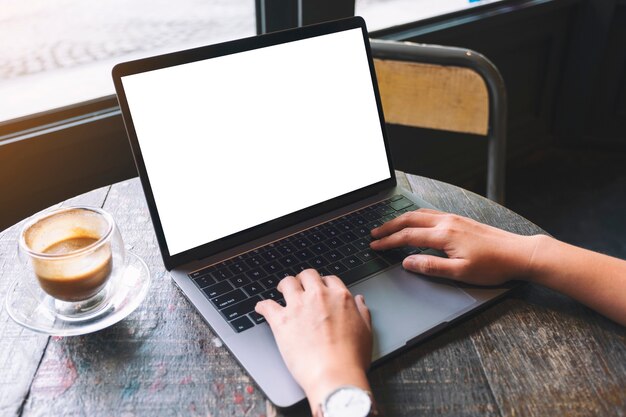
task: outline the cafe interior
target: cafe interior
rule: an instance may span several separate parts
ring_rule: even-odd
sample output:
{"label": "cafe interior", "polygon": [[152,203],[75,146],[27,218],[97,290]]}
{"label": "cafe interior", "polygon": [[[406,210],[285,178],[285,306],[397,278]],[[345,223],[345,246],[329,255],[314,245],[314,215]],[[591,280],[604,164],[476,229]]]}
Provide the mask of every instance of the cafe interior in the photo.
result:
{"label": "cafe interior", "polygon": [[[502,168],[497,174],[504,205],[565,241],[616,256],[626,257],[626,247],[622,238],[626,232],[622,211],[626,197],[625,184],[626,89],[624,45],[626,41],[624,6],[620,1],[543,0],[523,1],[356,1],[352,0],[308,1],[270,0],[246,6],[243,22],[218,34],[220,40],[268,32],[359,14],[365,17],[372,40],[421,43],[466,48],[484,55],[499,71],[506,87],[505,141]],[[108,73],[113,63],[150,54],[150,50],[137,52],[138,45],[115,46],[120,50],[101,60],[96,52],[82,51],[87,56],[46,71],[46,53],[37,50],[33,40],[33,51],[22,51],[23,58],[8,48],[4,65],[4,102],[0,112],[0,207],[0,229],[7,228],[27,216],[71,196],[137,175]],[[485,135],[427,127],[388,122],[388,133],[396,169],[458,185],[485,196],[489,142]],[[103,88],[63,87],[70,79],[89,80],[88,84],[104,84]],[[101,32],[108,28],[84,10],[77,10],[89,19],[82,26],[92,25]],[[208,5],[204,8],[215,15],[230,12]],[[29,69],[28,55],[42,54],[42,58],[33,57],[35,69]],[[117,11],[110,19],[122,20],[124,13]],[[194,45],[209,42],[205,33]],[[56,14],[72,14],[71,7]],[[95,82],[87,78],[100,71]],[[75,36],[56,29],[60,36]],[[45,174],[54,169],[54,178]],[[81,72],[81,65],[90,69]]]}
{"label": "cafe interior", "polygon": [[[54,7],[43,2],[0,0],[0,7],[8,12],[0,21],[0,239],[3,261],[14,259],[13,229],[29,216],[81,194],[133,179],[138,175],[110,74],[116,62],[360,15],[368,27],[385,116],[389,145],[395,170],[451,184],[496,202],[562,241],[626,260],[626,0],[253,0],[225,1],[202,0],[177,2],[107,1],[89,6],[73,0]],[[256,388],[246,377],[234,376],[234,395],[227,384],[228,398],[211,402],[213,415],[249,415],[241,405]],[[0,403],[0,410],[15,410],[6,415],[47,414],[3,381],[0,388],[24,403]],[[60,382],[36,380],[27,392],[61,395],[73,385],[65,379]],[[67,350],[69,356],[82,356],[81,347],[112,349],[101,336],[97,343],[88,338]],[[41,359],[47,368],[32,368],[54,374],[66,356],[52,352],[54,363]],[[613,351],[624,352],[624,332],[602,323],[600,327],[617,335]],[[389,365],[378,373],[380,378],[413,378]],[[151,382],[142,382],[156,397],[167,374]],[[118,399],[123,404],[139,386],[129,381]],[[615,391],[605,401],[624,407],[624,392]],[[145,415],[181,415],[173,411],[145,408]],[[267,409],[253,409],[250,415],[278,415],[270,404]],[[202,349],[213,353],[222,342],[211,338]],[[473,409],[462,415],[493,415],[493,410]],[[415,357],[454,341],[442,339]],[[8,288],[8,272],[0,284],[2,299]],[[500,405],[503,415],[518,415],[505,403]],[[219,384],[210,389],[218,399],[225,388]],[[408,407],[401,415],[421,415],[419,409]],[[396,51],[388,45],[407,45],[406,53]],[[441,46],[440,52],[428,52],[428,45]],[[540,415],[528,407],[520,415]],[[6,354],[12,347],[2,341],[1,348]],[[185,408],[184,415],[197,415],[193,408]],[[438,412],[460,411],[443,407]],[[120,415],[135,415],[119,408]],[[427,45],[412,51],[411,45]],[[167,311],[175,311],[171,300]]]}

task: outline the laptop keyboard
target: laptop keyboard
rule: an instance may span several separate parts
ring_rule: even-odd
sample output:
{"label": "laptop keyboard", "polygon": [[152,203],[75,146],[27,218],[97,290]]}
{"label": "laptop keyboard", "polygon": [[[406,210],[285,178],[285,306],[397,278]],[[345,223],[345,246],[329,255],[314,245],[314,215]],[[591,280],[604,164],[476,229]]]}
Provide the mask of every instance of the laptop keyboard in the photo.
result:
{"label": "laptop keyboard", "polygon": [[294,275],[307,268],[317,269],[322,275],[337,275],[347,285],[401,262],[406,256],[427,249],[407,247],[383,252],[376,252],[370,249],[370,231],[387,221],[418,208],[410,201],[399,194],[388,199],[253,250],[194,272],[189,275],[236,332],[241,332],[265,322],[264,317],[253,311],[257,302],[266,299],[272,299],[284,306],[285,302],[281,294],[276,288],[281,279],[289,275]]}

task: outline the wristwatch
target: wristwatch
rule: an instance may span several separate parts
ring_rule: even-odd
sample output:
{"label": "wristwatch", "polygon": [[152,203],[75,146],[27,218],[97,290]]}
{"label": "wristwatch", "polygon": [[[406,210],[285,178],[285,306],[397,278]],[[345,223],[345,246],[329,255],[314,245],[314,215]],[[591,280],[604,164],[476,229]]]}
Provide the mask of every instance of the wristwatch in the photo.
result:
{"label": "wristwatch", "polygon": [[319,407],[316,417],[371,417],[378,416],[378,412],[372,395],[370,392],[355,386],[346,385],[338,388],[327,395]]}

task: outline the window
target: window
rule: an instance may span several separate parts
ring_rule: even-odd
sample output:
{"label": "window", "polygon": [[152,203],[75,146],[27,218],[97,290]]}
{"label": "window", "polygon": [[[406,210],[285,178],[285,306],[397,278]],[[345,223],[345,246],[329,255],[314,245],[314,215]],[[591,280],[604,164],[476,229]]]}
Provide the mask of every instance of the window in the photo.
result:
{"label": "window", "polygon": [[503,0],[356,0],[355,14],[361,16],[366,20],[369,31],[377,30],[430,18],[463,10],[474,7],[497,2]]}
{"label": "window", "polygon": [[117,62],[254,35],[256,31],[254,0],[54,0],[0,0],[0,86],[0,123],[13,119],[114,94],[110,71]]}

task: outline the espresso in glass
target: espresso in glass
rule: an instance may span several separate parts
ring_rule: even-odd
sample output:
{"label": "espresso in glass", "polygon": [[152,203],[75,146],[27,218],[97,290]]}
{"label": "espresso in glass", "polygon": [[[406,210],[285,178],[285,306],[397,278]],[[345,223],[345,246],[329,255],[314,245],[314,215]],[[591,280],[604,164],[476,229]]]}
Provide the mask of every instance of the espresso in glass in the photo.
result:
{"label": "espresso in glass", "polygon": [[116,268],[116,263],[123,259],[123,245],[110,214],[96,208],[77,207],[56,210],[36,217],[27,223],[23,228],[20,239],[20,249],[30,267],[31,275],[35,277],[40,288],[55,300],[54,309],[63,314],[83,313],[87,310],[92,309],[103,300],[102,292]]}

